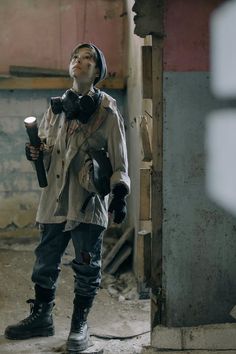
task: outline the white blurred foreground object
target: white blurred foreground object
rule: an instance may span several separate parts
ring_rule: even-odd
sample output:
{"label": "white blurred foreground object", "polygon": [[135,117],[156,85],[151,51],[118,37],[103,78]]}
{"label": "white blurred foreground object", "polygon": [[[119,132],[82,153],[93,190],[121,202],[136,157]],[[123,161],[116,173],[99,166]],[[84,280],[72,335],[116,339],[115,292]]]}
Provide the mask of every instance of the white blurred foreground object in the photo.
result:
{"label": "white blurred foreground object", "polygon": [[230,313],[231,316],[235,319],[236,319],[236,304],[232,309]]}
{"label": "white blurred foreground object", "polygon": [[207,192],[211,199],[234,215],[236,215],[236,110],[225,109],[214,112],[209,115],[207,120],[206,143],[207,154],[206,175],[206,184]]}
{"label": "white blurred foreground object", "polygon": [[211,20],[211,24],[210,28],[211,32],[211,69],[212,75],[211,79],[212,91],[216,96],[224,98],[236,97],[236,74],[235,70],[236,60],[236,44],[235,46],[236,29],[235,25],[236,19],[236,1],[230,1],[218,7],[213,13]]}

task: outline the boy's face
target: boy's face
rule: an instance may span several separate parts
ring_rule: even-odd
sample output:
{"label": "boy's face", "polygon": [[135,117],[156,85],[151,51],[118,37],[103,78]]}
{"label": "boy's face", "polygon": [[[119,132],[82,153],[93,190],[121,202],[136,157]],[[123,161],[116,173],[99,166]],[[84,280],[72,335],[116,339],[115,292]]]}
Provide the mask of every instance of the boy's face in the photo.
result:
{"label": "boy's face", "polygon": [[69,67],[69,73],[71,77],[85,83],[93,82],[95,78],[99,73],[99,69],[96,65],[96,61],[95,59],[93,50],[89,48],[83,47],[76,50],[76,51],[73,55],[70,62]]}

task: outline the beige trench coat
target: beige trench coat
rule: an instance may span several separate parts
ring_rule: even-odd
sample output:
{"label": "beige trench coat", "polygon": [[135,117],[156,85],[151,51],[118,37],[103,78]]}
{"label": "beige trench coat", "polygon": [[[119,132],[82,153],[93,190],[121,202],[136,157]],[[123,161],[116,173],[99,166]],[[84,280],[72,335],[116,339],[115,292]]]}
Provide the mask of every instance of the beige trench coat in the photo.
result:
{"label": "beige trench coat", "polygon": [[44,188],[42,192],[37,213],[36,220],[39,223],[59,223],[63,222],[72,223],[78,223],[82,222],[96,224],[106,227],[108,222],[108,195],[103,199],[97,194],[90,200],[86,208],[85,213],[81,212],[81,207],[88,196],[90,191],[82,187],[79,177],[80,172],[84,165],[88,149],[99,149],[104,148],[108,152],[113,170],[113,172],[110,182],[111,189],[118,183],[123,183],[130,191],[130,180],[128,174],[128,167],[126,143],[123,119],[118,112],[115,99],[102,91],[102,99],[101,104],[97,111],[92,116],[87,124],[80,124],[78,128],[68,138],[67,133],[67,123],[64,112],[58,115],[54,115],[50,107],[45,114],[39,126],[39,136],[45,143],[46,150],[44,156],[45,167],[47,171],[48,187]]}

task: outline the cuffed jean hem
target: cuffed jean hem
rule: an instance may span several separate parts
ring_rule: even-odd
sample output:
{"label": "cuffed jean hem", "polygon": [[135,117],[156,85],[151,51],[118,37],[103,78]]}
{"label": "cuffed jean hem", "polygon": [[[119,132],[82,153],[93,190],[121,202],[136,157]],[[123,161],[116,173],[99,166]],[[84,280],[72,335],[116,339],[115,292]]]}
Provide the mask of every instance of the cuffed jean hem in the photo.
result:
{"label": "cuffed jean hem", "polygon": [[101,280],[101,259],[103,232],[105,228],[99,225],[82,223],[72,231],[64,231],[65,223],[59,224],[45,224],[41,225],[41,242],[35,250],[36,260],[33,268],[32,281],[44,288],[52,289],[56,289],[58,277],[60,272],[60,266],[62,257],[71,238],[73,243],[75,252],[75,258],[72,262],[72,268],[75,274],[74,290],[76,294],[83,296],[95,296],[99,287]]}

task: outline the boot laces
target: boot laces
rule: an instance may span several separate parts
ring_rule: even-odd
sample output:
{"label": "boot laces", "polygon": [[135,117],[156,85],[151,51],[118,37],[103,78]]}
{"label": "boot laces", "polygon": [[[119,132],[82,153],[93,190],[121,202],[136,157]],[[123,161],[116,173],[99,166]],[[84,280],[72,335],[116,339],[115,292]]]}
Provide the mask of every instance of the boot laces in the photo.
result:
{"label": "boot laces", "polygon": [[84,330],[85,325],[86,327],[87,322],[87,318],[88,310],[86,309],[81,309],[78,312],[73,314],[72,323],[72,327],[73,331],[77,332],[78,333],[82,333]]}
{"label": "boot laces", "polygon": [[87,323],[87,321],[83,320],[78,321],[80,322],[74,323],[73,322],[72,329],[71,327],[72,332],[76,332],[77,333],[82,334]]}
{"label": "boot laces", "polygon": [[22,326],[23,325],[27,325],[31,323],[36,320],[39,316],[41,312],[40,306],[36,311],[35,306],[35,300],[33,299],[28,299],[30,300],[25,301],[30,304],[30,315],[28,317],[21,321]]}

